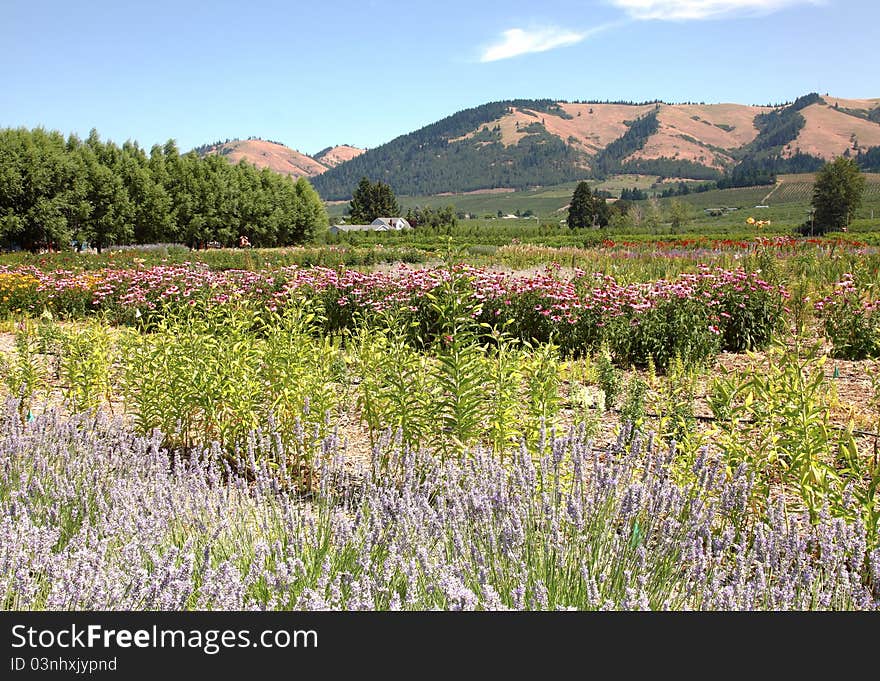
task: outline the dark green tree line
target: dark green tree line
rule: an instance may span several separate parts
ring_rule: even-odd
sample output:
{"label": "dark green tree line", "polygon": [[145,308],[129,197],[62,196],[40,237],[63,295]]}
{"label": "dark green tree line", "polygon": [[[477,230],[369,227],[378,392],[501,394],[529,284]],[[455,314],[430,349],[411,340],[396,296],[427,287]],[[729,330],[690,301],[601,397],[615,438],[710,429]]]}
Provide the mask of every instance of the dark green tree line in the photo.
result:
{"label": "dark green tree line", "polygon": [[855,160],[863,171],[872,172],[880,172],[880,146],[875,146],[859,152]]}
{"label": "dark green tree line", "polygon": [[457,223],[457,217],[454,206],[450,205],[441,208],[423,207],[417,206],[408,210],[405,216],[406,219],[412,227],[429,227],[433,228],[446,227],[455,227]]}
{"label": "dark green tree line", "polygon": [[274,246],[307,242],[328,225],[326,212],[319,196],[305,178],[297,180],[244,163],[233,165],[218,155],[201,159],[193,152],[181,155],[173,141],[151,148],[149,155],[133,141],[119,145],[101,140],[94,129],[85,141],[39,128],[33,129],[0,129],[0,245],[35,250],[41,247],[63,248],[86,242],[100,249],[115,244],[178,242],[193,245],[214,241],[231,246],[242,233],[256,246]]}

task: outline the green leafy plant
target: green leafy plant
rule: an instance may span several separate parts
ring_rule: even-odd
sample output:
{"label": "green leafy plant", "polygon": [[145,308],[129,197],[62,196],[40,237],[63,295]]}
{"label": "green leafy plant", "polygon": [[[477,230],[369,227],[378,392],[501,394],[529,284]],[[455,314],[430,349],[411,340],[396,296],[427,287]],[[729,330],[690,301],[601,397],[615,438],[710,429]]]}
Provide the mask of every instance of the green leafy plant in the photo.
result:
{"label": "green leafy plant", "polygon": [[470,295],[467,278],[450,276],[450,278],[426,296],[429,305],[437,317],[440,332],[435,347],[437,367],[433,413],[440,427],[435,434],[434,442],[445,455],[460,452],[479,437],[481,430],[485,376],[482,350],[477,341],[478,326],[475,320],[479,313],[479,306]]}
{"label": "green leafy plant", "polygon": [[521,357],[512,340],[496,327],[492,332],[491,338],[492,342],[486,347],[486,372],[491,393],[488,397],[488,436],[494,452],[503,458],[505,450],[523,434],[517,418],[520,405],[520,387],[522,379],[520,364]]}
{"label": "green leafy plant", "polygon": [[245,351],[256,355],[258,360],[257,370],[266,387],[269,398],[268,411],[279,426],[292,440],[298,423],[303,422],[324,434],[326,419],[335,420],[346,384],[346,366],[338,339],[318,334],[317,330],[323,327],[324,319],[319,305],[305,301],[286,306],[281,312],[270,315],[260,326],[260,338],[253,340],[245,336]]}
{"label": "green leafy plant", "polygon": [[694,402],[697,386],[697,369],[685,363],[680,356],[676,356],[669,366],[665,377],[658,377],[650,365],[648,370],[649,398],[650,407],[657,417],[657,431],[662,437],[676,441],[681,452],[682,447],[689,452],[693,451],[694,445],[703,443],[696,429],[696,421],[694,413]]}
{"label": "green leafy plant", "polygon": [[634,373],[627,383],[624,402],[620,410],[620,419],[622,424],[628,424],[632,426],[629,437],[631,442],[637,431],[641,429],[644,424],[646,415],[646,401],[648,390],[648,384],[642,377]]}
{"label": "green leafy plant", "polygon": [[376,388],[377,396],[381,402],[384,414],[377,426],[398,430],[403,441],[407,446],[414,447],[425,441],[433,425],[433,415],[431,411],[432,371],[431,363],[428,357],[412,348],[407,342],[403,331],[391,326],[377,372],[382,381]]}
{"label": "green leafy plant", "polygon": [[105,327],[93,324],[86,327],[62,333],[58,350],[58,373],[62,388],[62,394],[72,411],[93,410],[104,404],[112,409],[113,398],[112,369],[115,358],[114,345]]}
{"label": "green leafy plant", "polygon": [[613,364],[610,352],[606,346],[601,349],[595,360],[596,372],[598,384],[604,395],[604,409],[613,409],[617,398],[620,392],[622,383],[621,373],[617,367]]}
{"label": "green leafy plant", "polygon": [[874,500],[879,479],[876,464],[867,463],[860,454],[851,427],[839,428],[832,423],[833,388],[826,380],[824,368],[827,358],[817,345],[793,349],[777,344],[767,352],[767,366],[716,378],[713,385],[710,405],[717,419],[718,433],[714,441],[720,448],[731,473],[743,462],[756,474],[757,503],[767,498],[775,486],[795,491],[814,521],[826,507],[835,515],[847,517],[853,513],[846,502],[849,494],[859,501],[863,520],[873,524],[876,533],[877,513]]}
{"label": "green leafy plant", "polygon": [[321,325],[320,310],[291,304],[281,314],[265,314],[246,307],[195,310],[159,318],[150,334],[134,334],[124,340],[122,389],[127,408],[141,433],[158,428],[165,434],[167,444],[185,449],[215,441],[230,455],[247,447],[249,433],[270,421],[288,448],[288,459],[271,461],[275,467],[288,467],[295,477],[311,479],[310,441],[321,438],[337,409],[340,393],[336,386],[345,378],[339,343],[329,337],[319,338],[311,333]]}
{"label": "green leafy plant", "polygon": [[526,345],[531,351],[524,360],[523,372],[525,379],[527,397],[526,406],[526,422],[531,435],[530,444],[534,444],[542,427],[549,429],[555,425],[560,407],[560,371],[557,346],[548,342],[532,347],[530,343]]}
{"label": "green leafy plant", "polygon": [[356,405],[368,429],[371,447],[375,447],[378,433],[385,421],[387,408],[382,397],[384,385],[384,372],[386,357],[385,349],[388,341],[379,331],[365,327],[360,329],[355,339],[354,346],[355,370],[358,375]]}
{"label": "green leafy plant", "polygon": [[439,369],[437,378],[438,420],[440,426],[438,437],[440,448],[446,452],[458,452],[476,439],[479,433],[482,416],[483,386],[483,365],[481,361],[481,353],[476,345],[453,340],[447,350],[438,357]]}
{"label": "green leafy plant", "polygon": [[39,344],[35,336],[33,323],[27,320],[17,324],[15,335],[15,352],[8,355],[4,354],[0,369],[2,369],[4,382],[11,395],[19,400],[18,410],[23,420],[30,416],[36,393],[46,389],[48,384],[46,368],[43,362],[38,358]]}

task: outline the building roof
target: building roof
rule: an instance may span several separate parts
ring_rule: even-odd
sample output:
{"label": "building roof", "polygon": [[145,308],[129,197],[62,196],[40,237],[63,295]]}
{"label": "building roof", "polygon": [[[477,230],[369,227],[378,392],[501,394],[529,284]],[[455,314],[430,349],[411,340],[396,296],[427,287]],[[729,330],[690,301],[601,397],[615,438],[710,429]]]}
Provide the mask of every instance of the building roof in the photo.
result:
{"label": "building roof", "polygon": [[334,224],[329,228],[338,232],[373,231],[386,231],[393,230],[410,229],[411,225],[404,218],[398,217],[381,217],[376,219],[370,224]]}
{"label": "building roof", "polygon": [[344,232],[363,231],[376,231],[376,225],[372,224],[337,224],[331,226],[331,229]]}
{"label": "building roof", "polygon": [[411,228],[411,227],[407,220],[401,217],[378,217],[373,221],[372,225],[384,225],[391,229]]}

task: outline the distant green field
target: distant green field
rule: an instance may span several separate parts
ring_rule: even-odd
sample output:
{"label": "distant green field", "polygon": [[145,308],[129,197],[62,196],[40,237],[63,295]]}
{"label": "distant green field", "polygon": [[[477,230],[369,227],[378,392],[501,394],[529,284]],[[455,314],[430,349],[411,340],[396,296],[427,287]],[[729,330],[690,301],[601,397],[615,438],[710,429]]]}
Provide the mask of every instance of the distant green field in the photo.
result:
{"label": "distant green field", "polygon": [[[521,191],[502,193],[482,193],[430,196],[401,196],[397,198],[403,210],[419,206],[444,207],[448,205],[454,205],[457,211],[467,213],[479,218],[486,216],[496,216],[499,210],[505,215],[530,211],[541,219],[550,221],[556,215],[558,220],[565,216],[565,210],[577,183],[572,182],[563,184]],[[618,196],[623,188],[637,188],[648,192],[658,181],[658,176],[648,175],[619,175],[610,177],[601,183],[590,183],[594,189],[602,189]],[[340,217],[347,212],[348,202],[328,206],[328,212],[332,218]]]}
{"label": "distant green field", "polygon": [[[674,198],[693,206],[693,219],[685,231],[712,231],[727,232],[746,221],[746,217],[769,220],[780,228],[794,227],[808,220],[814,174],[779,175],[777,185],[724,189],[684,195]],[[509,193],[488,193],[439,196],[398,197],[403,210],[417,206],[429,206],[438,207],[454,205],[457,211],[467,213],[479,220],[496,217],[499,210],[504,215],[530,212],[542,223],[556,223],[567,216],[565,209],[575,188],[576,182]],[[880,173],[865,173],[867,185],[862,206],[856,216],[857,220],[867,220],[870,226],[880,226]],[[635,187],[647,191],[658,188],[656,176],[621,175],[592,186],[618,195],[622,189]],[[346,213],[348,203],[329,206],[328,211],[333,221]],[[706,215],[705,210],[713,208],[737,208],[719,217]],[[666,205],[673,199],[661,199],[661,205]],[[755,208],[766,204],[768,208]]]}
{"label": "distant green field", "polygon": [[[722,228],[744,222],[747,217],[766,220],[779,226],[796,226],[805,223],[809,219],[814,175],[810,174],[780,175],[776,185],[718,190],[686,195],[676,199],[692,205],[697,216],[696,222],[706,224],[707,228]],[[866,173],[866,188],[861,208],[856,212],[856,227],[880,227],[880,173]],[[718,216],[708,216],[704,214],[704,209],[732,207],[739,210]],[[672,199],[664,199],[661,203],[668,203]],[[768,208],[755,208],[765,204]],[[862,221],[868,221],[863,226]]]}
{"label": "distant green field", "polygon": [[[696,194],[692,194],[679,198],[698,208],[706,208],[732,206],[743,208],[759,205],[779,206],[779,205],[796,203],[808,206],[811,200],[814,174],[798,174],[796,175],[780,175],[776,185],[717,190]],[[864,199],[865,206],[880,201],[880,173],[865,173],[867,183]]]}
{"label": "distant green field", "polygon": [[[468,213],[477,217],[496,216],[499,209],[503,215],[521,213],[529,210],[543,218],[549,219],[567,204],[574,190],[575,182],[551,187],[504,193],[487,193],[432,196],[399,196],[398,200],[404,212],[409,208],[420,207],[443,207],[453,204],[457,211]],[[327,208],[331,217],[343,216],[348,208],[348,203],[331,205]]]}
{"label": "distant green field", "polygon": [[[699,209],[724,208],[724,207],[749,208],[762,204],[765,196],[773,190],[773,185],[765,186],[749,187],[715,190],[699,193],[694,193],[674,198],[686,202]],[[663,199],[664,203],[670,199]]]}

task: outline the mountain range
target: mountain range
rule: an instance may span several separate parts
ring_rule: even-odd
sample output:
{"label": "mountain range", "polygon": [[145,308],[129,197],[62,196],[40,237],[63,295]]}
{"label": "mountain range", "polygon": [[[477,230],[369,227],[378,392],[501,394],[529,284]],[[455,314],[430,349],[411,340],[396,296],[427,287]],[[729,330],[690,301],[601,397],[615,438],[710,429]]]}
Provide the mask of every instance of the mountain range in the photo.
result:
{"label": "mountain range", "polygon": [[362,176],[389,183],[397,194],[423,195],[496,189],[519,189],[626,173],[653,174],[671,178],[715,180],[746,184],[757,176],[779,172],[813,172],[826,160],[842,155],[876,160],[880,139],[880,99],[848,99],[811,93],[784,105],[764,105],[645,102],[571,102],[542,99],[493,102],[459,112],[367,151],[348,146],[330,147],[310,157],[276,143],[259,140],[236,141],[202,148],[200,153],[221,153],[235,163],[240,159],[295,176],[306,175],[325,200],[347,199]]}

